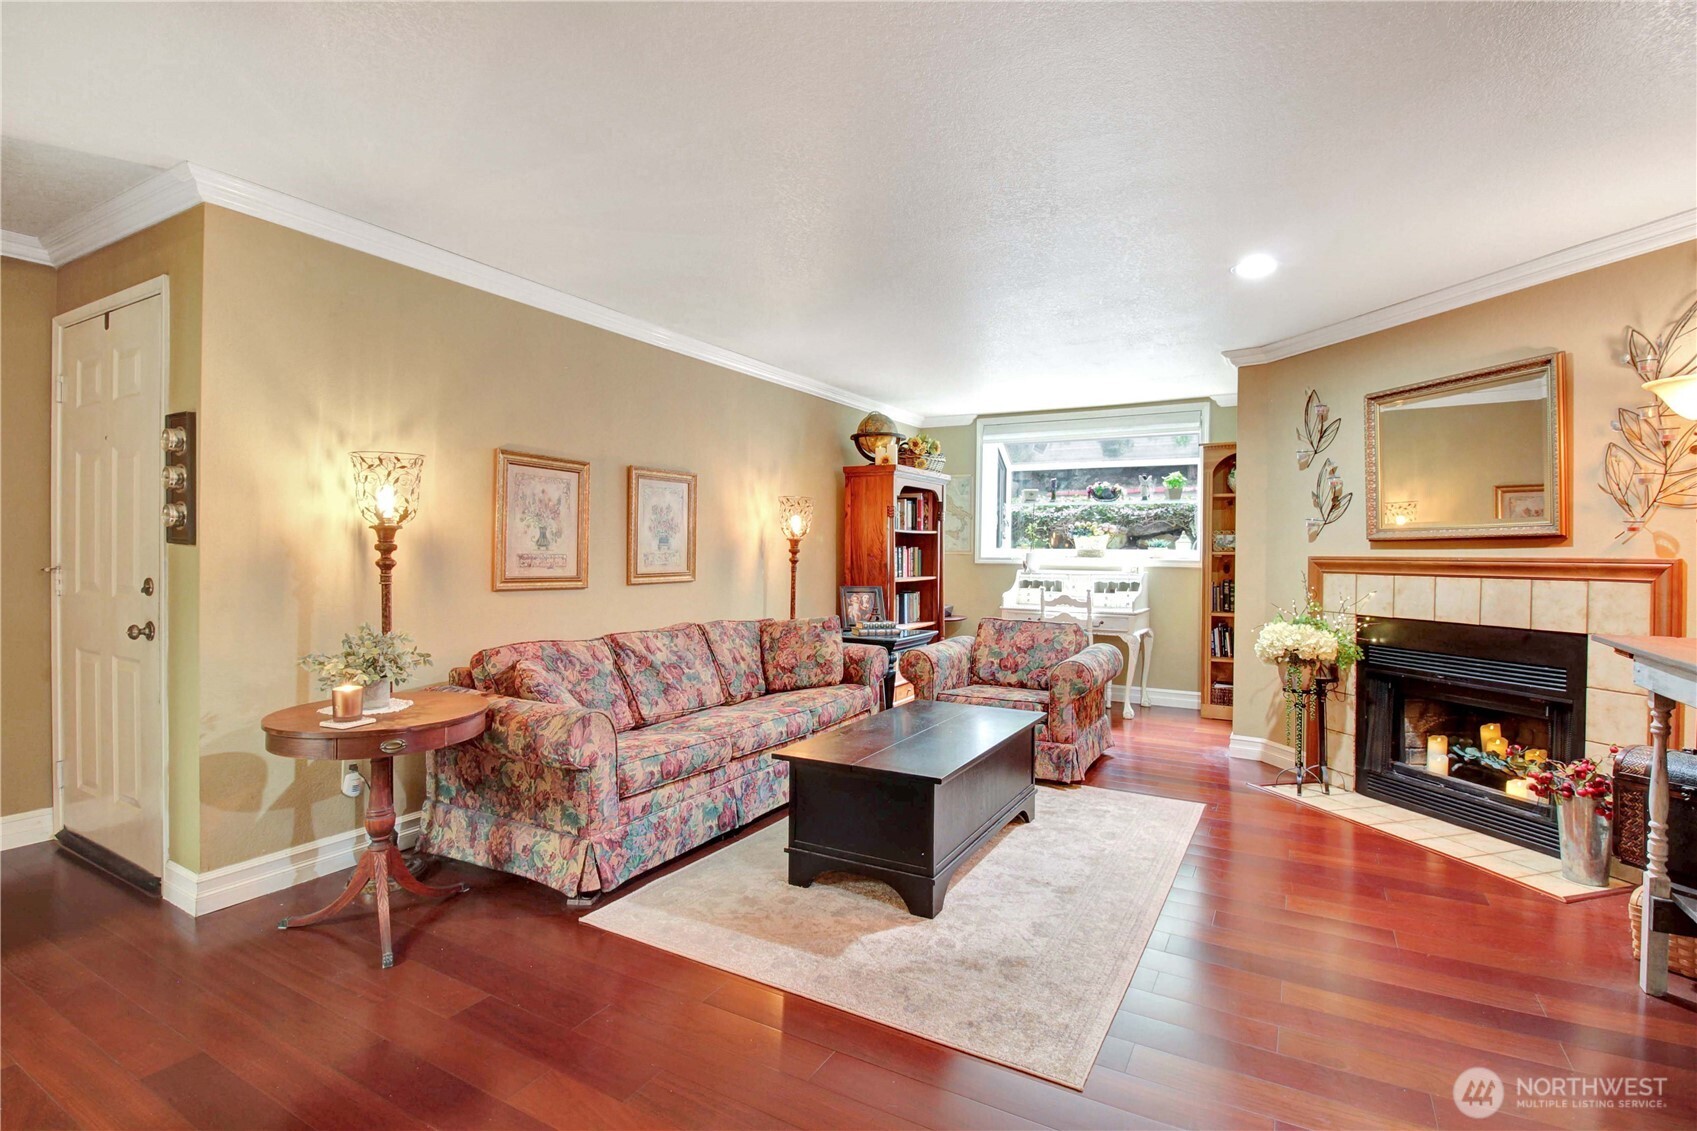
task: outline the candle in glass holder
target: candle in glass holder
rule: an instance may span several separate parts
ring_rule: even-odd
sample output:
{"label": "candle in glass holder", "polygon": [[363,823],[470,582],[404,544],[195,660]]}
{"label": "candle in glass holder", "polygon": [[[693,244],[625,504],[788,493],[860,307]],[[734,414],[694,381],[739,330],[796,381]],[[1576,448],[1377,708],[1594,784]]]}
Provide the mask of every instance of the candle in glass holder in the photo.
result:
{"label": "candle in glass holder", "polygon": [[331,693],[333,720],[339,722],[350,722],[359,720],[363,714],[363,698],[364,688],[361,684],[349,683],[333,688]]}
{"label": "candle in glass holder", "polygon": [[1507,796],[1524,801],[1531,802],[1534,798],[1528,780],[1517,778],[1508,780],[1505,784],[1504,789]]}
{"label": "candle in glass holder", "polygon": [[1427,762],[1426,767],[1428,772],[1440,776],[1448,776],[1449,767],[1448,760],[1448,737],[1441,735],[1428,736],[1427,745]]}

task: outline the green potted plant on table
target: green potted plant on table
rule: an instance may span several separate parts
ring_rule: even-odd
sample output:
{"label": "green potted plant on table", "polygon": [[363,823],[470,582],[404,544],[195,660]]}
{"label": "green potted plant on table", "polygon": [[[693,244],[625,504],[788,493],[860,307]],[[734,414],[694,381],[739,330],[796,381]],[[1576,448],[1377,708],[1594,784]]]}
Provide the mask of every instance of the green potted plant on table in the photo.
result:
{"label": "green potted plant on table", "polygon": [[1175,500],[1180,499],[1187,481],[1182,473],[1176,471],[1164,477],[1162,481],[1164,485],[1168,499]]}
{"label": "green potted plant on table", "polygon": [[382,633],[367,623],[343,637],[340,650],[309,654],[301,658],[300,665],[317,676],[320,684],[326,690],[347,683],[356,683],[365,687],[364,708],[366,712],[377,712],[388,708],[394,684],[405,681],[414,671],[431,665],[431,655],[418,649],[408,635],[396,632]]}

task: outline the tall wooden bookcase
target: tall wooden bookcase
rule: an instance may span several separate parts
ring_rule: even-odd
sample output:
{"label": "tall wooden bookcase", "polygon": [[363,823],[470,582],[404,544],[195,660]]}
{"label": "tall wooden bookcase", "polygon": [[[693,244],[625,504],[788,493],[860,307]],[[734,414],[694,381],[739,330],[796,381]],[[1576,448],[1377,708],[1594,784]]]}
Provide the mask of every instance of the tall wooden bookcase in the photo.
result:
{"label": "tall wooden bookcase", "polygon": [[[1237,650],[1235,608],[1236,555],[1235,536],[1237,525],[1235,481],[1232,474],[1237,466],[1236,443],[1203,444],[1199,501],[1199,536],[1203,567],[1200,711],[1204,718],[1231,719],[1233,675]],[[1233,534],[1229,548],[1220,548],[1216,534]]]}
{"label": "tall wooden bookcase", "polygon": [[[948,475],[900,465],[867,465],[844,467],[845,487],[842,540],[841,584],[883,587],[887,617],[912,628],[942,628],[944,602],[942,574],[942,528]],[[904,594],[916,594],[917,615],[900,617],[898,601]],[[898,572],[898,559],[915,558],[905,564],[918,566]]]}

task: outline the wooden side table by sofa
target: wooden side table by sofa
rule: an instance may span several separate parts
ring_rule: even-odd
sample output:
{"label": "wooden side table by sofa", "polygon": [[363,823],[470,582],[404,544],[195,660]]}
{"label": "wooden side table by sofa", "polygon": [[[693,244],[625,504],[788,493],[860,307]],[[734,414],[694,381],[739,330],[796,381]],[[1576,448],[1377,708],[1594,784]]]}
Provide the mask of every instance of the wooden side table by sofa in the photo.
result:
{"label": "wooden side table by sofa", "polygon": [[388,881],[392,878],[405,890],[424,897],[443,898],[468,890],[466,885],[437,886],[420,882],[407,866],[395,842],[395,815],[393,803],[393,758],[430,751],[477,738],[486,728],[487,698],[479,693],[414,689],[397,696],[412,700],[412,706],[400,712],[375,716],[375,722],[353,729],[333,729],[319,725],[329,717],[319,712],[328,702],[309,703],[275,712],[262,719],[268,751],[284,757],[341,761],[371,760],[370,787],[365,813],[365,828],[371,841],[343,892],[325,908],[311,914],[284,918],[278,929],[316,925],[339,913],[370,883],[374,885],[383,968],[393,967]]}
{"label": "wooden side table by sofa", "polygon": [[897,664],[901,653],[932,642],[938,635],[937,630],[911,630],[899,636],[861,635],[845,628],[841,637],[845,643],[868,644],[884,648],[887,652],[889,661],[883,682],[883,710],[893,709],[897,675]]}

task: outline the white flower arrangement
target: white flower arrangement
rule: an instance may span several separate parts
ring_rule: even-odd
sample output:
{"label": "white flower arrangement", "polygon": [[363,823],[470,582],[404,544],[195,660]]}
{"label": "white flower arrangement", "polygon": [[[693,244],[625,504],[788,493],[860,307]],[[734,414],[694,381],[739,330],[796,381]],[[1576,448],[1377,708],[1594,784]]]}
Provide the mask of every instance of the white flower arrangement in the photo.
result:
{"label": "white flower arrangement", "polygon": [[1264,662],[1277,665],[1308,664],[1336,665],[1341,676],[1363,655],[1357,642],[1350,610],[1342,605],[1335,613],[1326,613],[1310,595],[1300,612],[1293,614],[1281,610],[1276,618],[1263,625],[1258,631],[1254,649],[1256,656]]}

